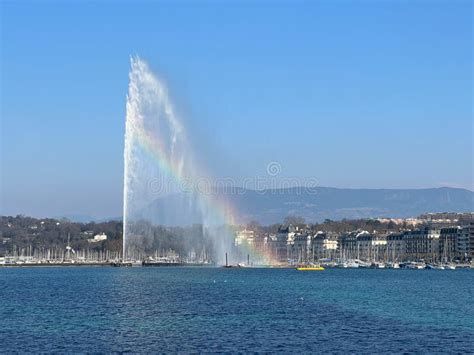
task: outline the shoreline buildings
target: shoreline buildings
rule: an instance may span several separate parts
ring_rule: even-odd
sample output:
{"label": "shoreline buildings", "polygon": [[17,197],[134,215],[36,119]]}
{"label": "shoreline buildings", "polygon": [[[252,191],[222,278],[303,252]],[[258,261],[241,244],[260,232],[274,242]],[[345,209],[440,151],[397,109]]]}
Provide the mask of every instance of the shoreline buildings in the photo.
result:
{"label": "shoreline buildings", "polygon": [[358,230],[345,233],[339,233],[302,229],[291,224],[281,226],[276,234],[259,234],[253,231],[245,230],[236,233],[235,244],[236,249],[254,250],[262,252],[262,254],[269,255],[278,262],[292,264],[335,260],[359,260],[367,262],[392,262],[423,261],[433,263],[439,262],[443,263],[456,261],[463,262],[468,262],[474,259],[474,222],[465,225],[457,226],[441,227],[434,225],[388,233],[373,233],[363,230]]}

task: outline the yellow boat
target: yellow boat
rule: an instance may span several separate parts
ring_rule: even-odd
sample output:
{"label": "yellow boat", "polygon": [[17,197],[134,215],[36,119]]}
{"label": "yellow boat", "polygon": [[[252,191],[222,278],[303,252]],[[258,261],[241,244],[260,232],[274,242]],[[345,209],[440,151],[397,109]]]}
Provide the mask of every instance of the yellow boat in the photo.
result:
{"label": "yellow boat", "polygon": [[295,268],[299,271],[323,271],[325,270],[324,267],[320,266],[304,266],[300,267]]}

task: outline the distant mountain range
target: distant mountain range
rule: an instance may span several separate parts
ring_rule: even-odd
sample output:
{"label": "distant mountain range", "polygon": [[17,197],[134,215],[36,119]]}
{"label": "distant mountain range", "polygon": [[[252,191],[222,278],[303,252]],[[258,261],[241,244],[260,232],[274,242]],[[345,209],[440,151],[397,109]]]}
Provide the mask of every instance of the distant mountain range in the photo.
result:
{"label": "distant mountain range", "polygon": [[[309,222],[319,222],[325,219],[339,220],[344,218],[350,219],[386,217],[401,218],[414,217],[424,213],[433,212],[474,212],[474,192],[466,189],[444,187],[440,188],[414,189],[357,189],[322,187],[307,189],[302,187],[256,191],[249,189],[238,188],[231,192],[215,191],[215,198],[228,201],[236,212],[236,223],[243,223],[257,221],[263,224],[281,223],[288,216],[296,216],[305,218]],[[202,216],[196,202],[196,196],[181,194],[175,194],[156,200],[140,213],[145,217],[155,223],[176,224],[185,224],[200,223]],[[78,222],[120,220],[122,217],[104,218],[95,218],[91,216],[79,215],[60,216]],[[174,211],[180,211],[179,215]]]}
{"label": "distant mountain range", "polygon": [[[356,189],[321,187],[308,189],[301,187],[258,191],[240,188],[229,193],[222,191],[214,192],[216,199],[226,199],[236,212],[237,223],[244,223],[254,220],[264,224],[280,223],[288,216],[295,216],[304,217],[307,222],[318,222],[326,219],[339,220],[344,218],[350,219],[386,217],[402,218],[414,217],[427,212],[474,212],[474,192],[465,189],[455,188],[399,189]],[[143,216],[156,223],[175,224],[185,224],[198,223],[201,219],[201,213],[195,202],[195,196],[180,194],[157,199],[142,212]],[[174,211],[181,211],[177,215]]]}

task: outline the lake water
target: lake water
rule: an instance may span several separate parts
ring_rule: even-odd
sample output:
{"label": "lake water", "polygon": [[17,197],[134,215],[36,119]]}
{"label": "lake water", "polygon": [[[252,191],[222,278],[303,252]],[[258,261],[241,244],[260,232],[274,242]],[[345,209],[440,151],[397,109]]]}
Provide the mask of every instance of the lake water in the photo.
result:
{"label": "lake water", "polygon": [[321,272],[300,272],[290,269],[159,268],[34,267],[30,268],[0,268],[0,352],[127,352],[253,351],[266,352],[361,352],[368,353],[391,352],[473,352],[474,346],[474,270],[439,271],[433,270],[362,270],[332,269]]}

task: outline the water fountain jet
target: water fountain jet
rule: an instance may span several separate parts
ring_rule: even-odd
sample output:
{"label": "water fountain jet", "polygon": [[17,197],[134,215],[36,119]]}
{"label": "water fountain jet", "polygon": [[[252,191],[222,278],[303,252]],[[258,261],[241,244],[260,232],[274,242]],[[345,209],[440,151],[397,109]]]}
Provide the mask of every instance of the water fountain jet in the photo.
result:
{"label": "water fountain jet", "polygon": [[[229,206],[210,192],[202,192],[195,189],[198,180],[206,179],[211,181],[197,164],[182,122],[177,115],[164,84],[150,69],[146,62],[136,56],[131,58],[131,68],[129,76],[129,88],[127,97],[124,156],[123,250],[123,260],[142,259],[154,251],[154,247],[162,245],[156,231],[156,225],[169,227],[178,226],[200,225],[202,234],[213,246],[214,261],[221,262],[225,251],[230,251],[232,241],[227,226],[232,223],[233,212]],[[161,230],[167,233],[166,228]]]}

